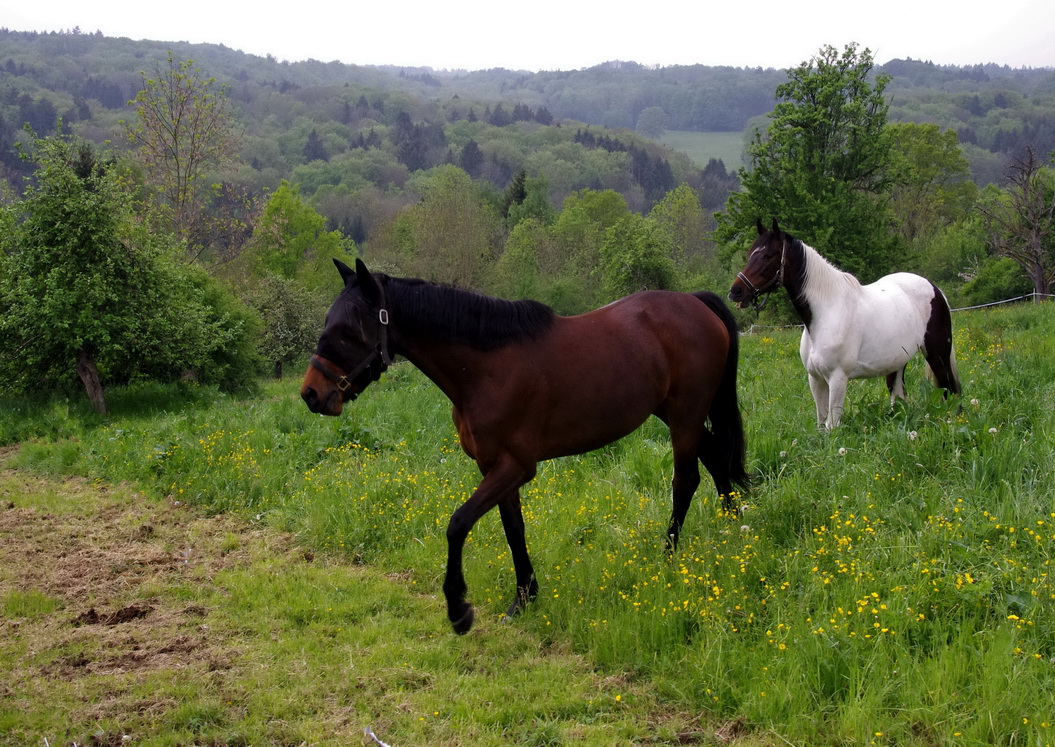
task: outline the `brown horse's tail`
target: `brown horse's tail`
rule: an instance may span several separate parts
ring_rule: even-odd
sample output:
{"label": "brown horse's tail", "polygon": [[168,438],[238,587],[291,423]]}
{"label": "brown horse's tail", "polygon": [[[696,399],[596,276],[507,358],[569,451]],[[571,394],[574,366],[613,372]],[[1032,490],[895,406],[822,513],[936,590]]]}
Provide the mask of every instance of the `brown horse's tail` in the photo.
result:
{"label": "brown horse's tail", "polygon": [[724,372],[709,414],[714,441],[713,446],[719,453],[715,462],[730,483],[746,490],[750,481],[746,469],[746,451],[744,430],[737,392],[737,376],[739,353],[739,333],[735,318],[724,302],[717,294],[707,291],[701,291],[693,294],[711,309],[725,325],[729,334],[729,349]]}

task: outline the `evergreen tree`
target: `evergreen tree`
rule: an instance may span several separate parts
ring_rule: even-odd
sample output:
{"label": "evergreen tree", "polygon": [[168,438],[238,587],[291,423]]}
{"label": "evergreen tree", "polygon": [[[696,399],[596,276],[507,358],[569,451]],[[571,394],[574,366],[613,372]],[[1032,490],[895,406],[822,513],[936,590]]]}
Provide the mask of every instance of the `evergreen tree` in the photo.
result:
{"label": "evergreen tree", "polygon": [[527,187],[526,189],[527,175],[526,170],[521,169],[514,177],[506,189],[503,196],[502,207],[502,213],[504,217],[509,217],[511,208],[524,202],[527,196]]}
{"label": "evergreen tree", "polygon": [[458,163],[462,169],[471,176],[475,178],[479,176],[481,168],[485,160],[485,157],[475,140],[470,139],[463,148]]}
{"label": "evergreen tree", "polygon": [[327,161],[328,157],[321,138],[314,127],[309,134],[303,152],[305,160],[309,162],[318,160]]}

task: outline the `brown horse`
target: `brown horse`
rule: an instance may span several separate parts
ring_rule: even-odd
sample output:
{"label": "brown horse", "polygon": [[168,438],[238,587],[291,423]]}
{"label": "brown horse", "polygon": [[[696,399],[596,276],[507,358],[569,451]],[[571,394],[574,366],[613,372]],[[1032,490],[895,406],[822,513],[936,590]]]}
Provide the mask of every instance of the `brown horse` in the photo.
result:
{"label": "brown horse", "polygon": [[311,411],[335,416],[385,370],[395,355],[403,356],[425,373],[452,400],[454,420],[464,451],[476,461],[483,478],[471,497],[452,514],[447,531],[448,561],[443,587],[452,626],[459,635],[468,631],[474,620],[462,569],[463,544],[476,521],[497,504],[516,574],[516,594],[507,614],[512,616],[537,595],[538,587],[526,545],[519,489],[535,476],[538,461],[595,450],[634,431],[653,413],[669,426],[674,457],[673,510],[667,541],[673,549],[700,478],[697,459],[708,469],[726,508],[733,508],[733,485],[746,486],[743,428],[737,398],[738,333],[734,319],[722,300],[713,293],[641,292],[581,316],[563,317],[537,301],[505,301],[419,280],[372,275],[360,260],[354,270],[336,261],[346,286],[332,306],[300,392]]}

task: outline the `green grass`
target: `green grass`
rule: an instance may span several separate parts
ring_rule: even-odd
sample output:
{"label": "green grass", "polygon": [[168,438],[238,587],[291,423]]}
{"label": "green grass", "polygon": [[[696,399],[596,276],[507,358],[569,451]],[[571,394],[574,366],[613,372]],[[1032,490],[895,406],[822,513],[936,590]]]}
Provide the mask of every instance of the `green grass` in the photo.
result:
{"label": "green grass", "polygon": [[669,147],[687,154],[699,167],[705,167],[711,158],[722,160],[728,171],[734,171],[742,165],[742,156],[744,144],[744,134],[740,132],[711,132],[667,131],[660,137],[660,142]]}
{"label": "green grass", "polygon": [[[349,657],[342,663],[307,660],[340,691],[348,666],[398,669],[402,650],[416,651],[405,687],[417,694],[471,648],[476,661],[509,671],[530,696],[496,696],[489,707],[473,685],[443,697],[436,727],[400,717],[392,721],[391,743],[420,743],[439,733],[456,742],[508,735],[509,724],[532,725],[509,742],[574,741],[573,723],[604,722],[631,697],[612,685],[598,702],[566,681],[549,688],[538,667],[515,672],[525,647],[565,648],[611,682],[630,682],[671,712],[696,714],[710,724],[733,724],[762,740],[817,744],[1050,743],[1055,740],[1055,580],[1055,498],[1050,486],[1055,442],[1055,304],[959,313],[953,320],[964,398],[945,402],[924,380],[920,361],[908,369],[909,401],[890,410],[882,381],[852,382],[841,427],[831,434],[816,431],[811,398],[797,354],[798,332],[779,330],[742,338],[741,390],[754,483],[741,517],[724,515],[706,479],[691,510],[678,552],[668,560],[661,540],[669,513],[669,450],[665,429],[653,420],[629,438],[592,454],[545,463],[523,492],[529,544],[541,584],[540,600],[510,627],[499,622],[513,590],[513,573],[496,511],[479,522],[466,546],[466,574],[481,634],[466,641],[449,633],[440,598],[402,610],[395,642],[370,629],[371,616],[407,603],[380,583],[352,587],[244,578],[231,582],[244,605],[286,606],[279,641],[358,631],[338,647]],[[335,420],[311,416],[297,399],[295,382],[270,385],[263,398],[245,402],[212,395],[141,418],[132,406],[109,422],[55,428],[75,436],[24,443],[19,459],[25,467],[133,483],[152,493],[268,522],[319,553],[400,578],[405,589],[438,596],[443,571],[447,517],[475,488],[478,473],[456,444],[447,401],[414,368],[401,364]],[[276,672],[264,711],[295,707],[294,684]]]}

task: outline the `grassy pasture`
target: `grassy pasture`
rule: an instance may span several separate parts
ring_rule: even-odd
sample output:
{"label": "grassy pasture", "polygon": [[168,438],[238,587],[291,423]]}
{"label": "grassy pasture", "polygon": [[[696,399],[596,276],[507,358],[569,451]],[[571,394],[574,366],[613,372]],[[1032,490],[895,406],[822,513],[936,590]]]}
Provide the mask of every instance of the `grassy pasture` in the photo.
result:
{"label": "grassy pasture", "polygon": [[712,132],[666,131],[659,139],[664,145],[687,154],[701,169],[713,158],[722,160],[727,170],[734,171],[742,165],[742,155],[744,144],[744,132]]}
{"label": "grassy pasture", "polygon": [[[457,446],[444,397],[410,365],[398,365],[337,420],[312,416],[298,400],[295,381],[275,383],[259,398],[237,401],[208,391],[137,388],[113,393],[111,419],[101,423],[68,403],[7,403],[0,417],[0,438],[23,442],[16,458],[23,469],[135,486],[169,505],[177,501],[294,536],[294,549],[278,548],[272,570],[216,569],[224,593],[184,590],[200,624],[241,630],[236,653],[215,653],[217,662],[256,661],[264,674],[206,698],[218,670],[190,670],[198,699],[182,719],[179,697],[152,707],[157,718],[126,716],[146,744],[213,743],[324,743],[335,734],[332,700],[342,704],[344,724],[384,726],[389,745],[738,742],[776,744],[1055,743],[1055,498],[1050,486],[1055,445],[1055,304],[960,312],[953,319],[964,398],[946,403],[923,378],[921,362],[908,369],[909,402],[890,410],[882,381],[852,382],[841,428],[832,434],[817,432],[794,330],[768,330],[742,338],[741,391],[754,484],[739,517],[724,515],[705,478],[673,558],[663,552],[671,461],[665,431],[657,421],[600,452],[546,463],[524,492],[528,542],[542,586],[540,600],[509,627],[500,620],[513,588],[512,570],[497,514],[485,516],[466,544],[466,572],[478,626],[464,640],[449,632],[440,595],[447,518],[478,482],[473,466]],[[39,592],[1,588],[4,621],[16,634],[0,662],[13,667],[24,619],[69,625],[68,604]],[[50,687],[45,662],[36,707],[59,709],[77,690]],[[0,727],[35,735],[23,706],[0,711]],[[281,560],[298,551],[326,560],[307,568]],[[237,549],[252,545],[232,529],[215,542]]]}

